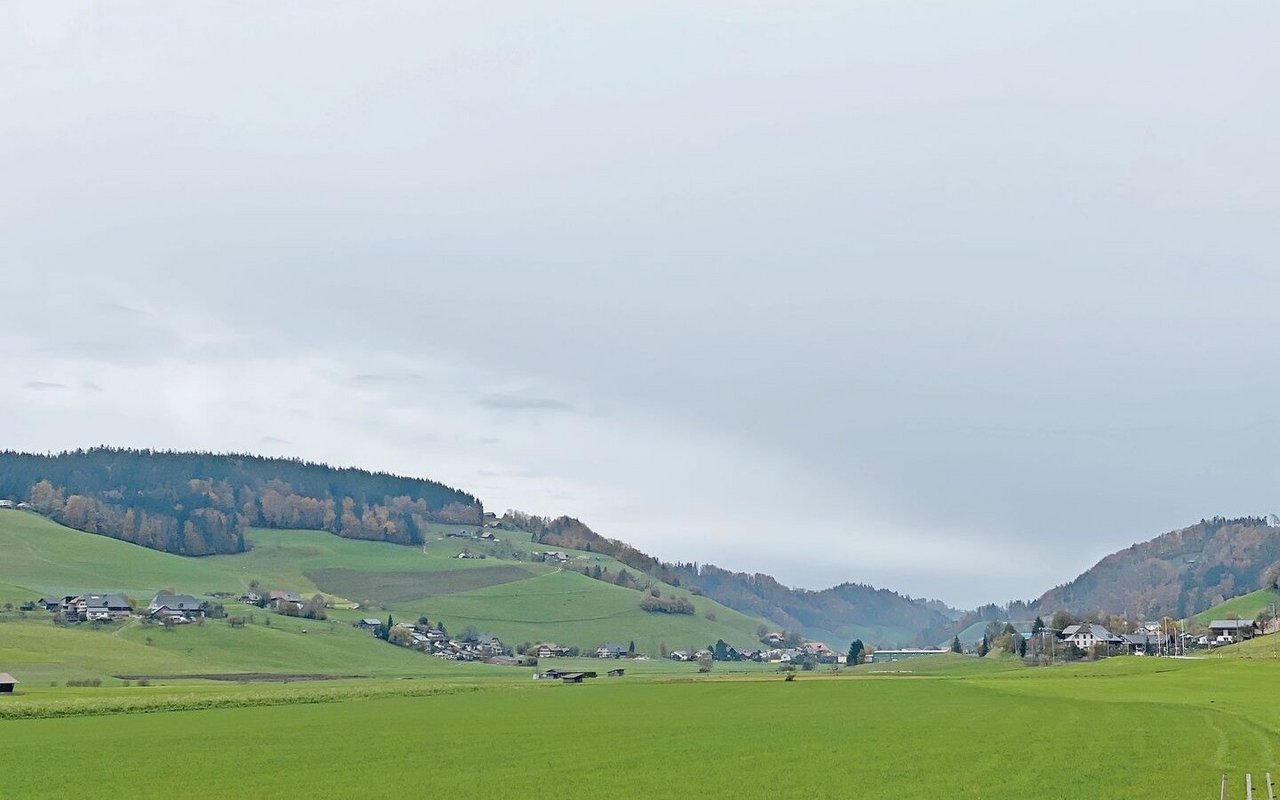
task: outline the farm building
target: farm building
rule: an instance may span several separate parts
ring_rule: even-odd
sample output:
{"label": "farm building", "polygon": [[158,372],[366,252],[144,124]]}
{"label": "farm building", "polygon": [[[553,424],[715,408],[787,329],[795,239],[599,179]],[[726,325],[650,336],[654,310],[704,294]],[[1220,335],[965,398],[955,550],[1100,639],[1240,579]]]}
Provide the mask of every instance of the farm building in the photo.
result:
{"label": "farm building", "polygon": [[1217,641],[1239,641],[1252,638],[1256,632],[1256,625],[1253,621],[1245,620],[1212,620],[1209,625],[1211,636]]}
{"label": "farm building", "polygon": [[940,649],[900,649],[896,650],[878,650],[872,653],[871,658],[872,663],[894,662],[907,659],[944,654],[951,651]]}
{"label": "farm building", "polygon": [[18,682],[13,676],[7,673],[0,672],[0,693],[13,693]]}

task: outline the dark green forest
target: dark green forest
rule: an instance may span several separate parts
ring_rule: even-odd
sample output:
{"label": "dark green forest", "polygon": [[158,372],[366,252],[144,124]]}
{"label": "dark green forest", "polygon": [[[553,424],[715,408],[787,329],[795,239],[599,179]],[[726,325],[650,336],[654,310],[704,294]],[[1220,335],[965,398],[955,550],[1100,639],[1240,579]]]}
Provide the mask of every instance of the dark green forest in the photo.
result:
{"label": "dark green forest", "polygon": [[422,527],[431,522],[479,524],[483,508],[474,496],[432,481],[306,461],[245,455],[99,447],[50,455],[0,451],[0,497],[24,501],[36,511],[70,527],[185,556],[241,552],[246,548],[244,530],[249,527],[322,529],[344,537],[408,544],[422,543]]}

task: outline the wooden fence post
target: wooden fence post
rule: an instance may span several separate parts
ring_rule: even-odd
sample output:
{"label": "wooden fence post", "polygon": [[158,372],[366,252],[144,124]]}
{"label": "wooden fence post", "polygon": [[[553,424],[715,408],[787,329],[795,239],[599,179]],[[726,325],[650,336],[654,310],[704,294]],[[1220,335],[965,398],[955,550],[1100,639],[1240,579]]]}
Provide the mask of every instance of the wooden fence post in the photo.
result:
{"label": "wooden fence post", "polygon": [[1220,800],[1227,800],[1227,794],[1228,782],[1227,775],[1224,773],[1221,778],[1220,789]]}
{"label": "wooden fence post", "polygon": [[1246,800],[1253,800],[1253,790],[1252,773],[1246,773]]}
{"label": "wooden fence post", "polygon": [[1266,775],[1268,796],[1268,800],[1276,800],[1274,792],[1274,787],[1270,771]]}

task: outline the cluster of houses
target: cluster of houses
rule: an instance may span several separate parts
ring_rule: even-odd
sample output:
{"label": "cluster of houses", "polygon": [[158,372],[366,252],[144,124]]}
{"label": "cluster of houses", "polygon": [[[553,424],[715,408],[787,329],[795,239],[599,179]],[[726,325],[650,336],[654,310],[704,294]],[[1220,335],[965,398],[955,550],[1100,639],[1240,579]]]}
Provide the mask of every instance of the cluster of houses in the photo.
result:
{"label": "cluster of houses", "polygon": [[[404,622],[394,624],[390,630],[385,632],[387,641],[417,650],[446,660],[502,663],[500,659],[508,659],[514,663],[519,663],[519,659],[510,659],[508,649],[495,635],[487,633],[478,634],[473,640],[463,640],[451,638],[442,630],[425,625]],[[365,618],[354,623],[355,627],[368,631],[375,635],[383,632],[384,623],[376,618]]]}
{"label": "cluster of houses", "polygon": [[497,542],[499,541],[491,530],[484,530],[474,533],[466,529],[458,529],[457,531],[453,531],[446,534],[447,538],[451,538],[491,542]]}
{"label": "cluster of houses", "polygon": [[207,616],[209,605],[190,595],[178,594],[163,591],[156,594],[144,610],[135,609],[134,601],[120,593],[88,593],[55,597],[42,597],[31,605],[59,615],[63,621],[71,623],[85,622],[110,623],[135,617],[179,624],[192,622]]}
{"label": "cluster of houses", "polygon": [[[718,656],[713,649],[685,650],[672,651],[668,656],[673,660],[685,662],[695,662],[706,658],[725,661],[751,661],[759,663],[798,664],[806,662],[821,664],[845,664],[846,655],[832,650],[824,642],[812,641],[795,648],[781,647],[768,647],[762,648],[729,646]],[[783,639],[778,635],[779,643]]]}
{"label": "cluster of houses", "polygon": [[1141,627],[1138,632],[1129,634],[1115,634],[1100,624],[1088,622],[1069,626],[1058,633],[1057,638],[1086,652],[1099,648],[1111,654],[1147,655],[1172,652],[1176,650],[1225,645],[1251,639],[1260,632],[1255,621],[1223,619],[1211,621],[1208,626],[1209,633],[1200,635],[1166,630],[1159,623],[1151,622]]}

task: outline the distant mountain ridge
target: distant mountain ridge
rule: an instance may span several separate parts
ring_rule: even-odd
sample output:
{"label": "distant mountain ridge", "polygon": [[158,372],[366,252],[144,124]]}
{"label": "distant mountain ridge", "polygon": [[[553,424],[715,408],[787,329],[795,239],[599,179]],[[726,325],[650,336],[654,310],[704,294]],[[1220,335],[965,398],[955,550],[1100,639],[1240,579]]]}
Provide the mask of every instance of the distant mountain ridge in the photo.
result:
{"label": "distant mountain ridge", "polygon": [[1180,619],[1191,616],[1234,596],[1261,589],[1270,568],[1280,564],[1280,531],[1273,516],[1232,518],[1215,517],[1131,546],[1108,556],[1073,580],[1048,591],[1030,606],[1033,612],[1042,614],[1062,610],[1085,613],[1099,611],[1148,619],[1168,616]]}
{"label": "distant mountain ridge", "polygon": [[509,511],[504,518],[532,533],[536,542],[552,546],[605,553],[638,571],[670,584],[693,589],[737,611],[771,619],[794,631],[802,631],[813,639],[823,635],[841,643],[857,638],[882,646],[932,643],[946,637],[959,613],[936,600],[914,599],[886,589],[851,582],[818,591],[787,587],[768,574],[735,572],[707,564],[662,562],[626,543],[602,536],[572,517],[545,518]]}

